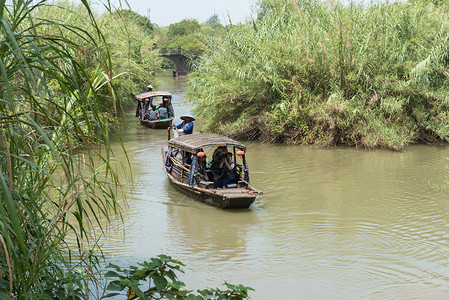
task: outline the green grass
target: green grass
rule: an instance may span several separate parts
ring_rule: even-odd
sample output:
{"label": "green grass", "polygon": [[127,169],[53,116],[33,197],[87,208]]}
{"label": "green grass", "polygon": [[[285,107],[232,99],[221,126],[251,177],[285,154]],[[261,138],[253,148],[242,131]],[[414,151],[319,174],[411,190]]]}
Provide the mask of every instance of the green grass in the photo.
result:
{"label": "green grass", "polygon": [[449,22],[446,17],[449,10],[448,4],[435,5],[431,1],[419,0],[404,2],[383,2],[368,4],[353,2],[344,5],[337,1],[279,1],[263,0],[258,2],[259,8],[257,17],[252,23],[232,28],[226,37],[209,42],[209,51],[189,78],[189,96],[196,105],[196,113],[204,123],[204,130],[217,132],[243,138],[257,138],[263,141],[293,143],[313,143],[326,146],[343,144],[367,147],[380,147],[398,150],[411,143],[447,140],[449,120],[444,113],[448,108]]}

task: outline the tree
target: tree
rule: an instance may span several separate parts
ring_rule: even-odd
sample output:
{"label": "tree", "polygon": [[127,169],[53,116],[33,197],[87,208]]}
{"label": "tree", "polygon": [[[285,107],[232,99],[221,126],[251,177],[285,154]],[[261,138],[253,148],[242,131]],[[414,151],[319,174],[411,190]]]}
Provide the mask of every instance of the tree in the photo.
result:
{"label": "tree", "polygon": [[168,39],[172,39],[179,36],[185,36],[196,33],[200,30],[200,26],[197,20],[193,19],[185,19],[181,21],[180,22],[169,25],[169,28],[167,34]]}
{"label": "tree", "polygon": [[141,15],[131,10],[127,10],[123,9],[115,12],[119,15],[124,19],[124,23],[128,24],[129,23],[133,23],[137,25],[138,27],[142,28],[145,34],[149,36],[152,36],[154,29],[154,25],[149,18]]}
{"label": "tree", "polygon": [[220,22],[219,18],[217,14],[215,14],[211,16],[205,23],[211,27],[216,30],[219,29],[223,28],[222,24]]}

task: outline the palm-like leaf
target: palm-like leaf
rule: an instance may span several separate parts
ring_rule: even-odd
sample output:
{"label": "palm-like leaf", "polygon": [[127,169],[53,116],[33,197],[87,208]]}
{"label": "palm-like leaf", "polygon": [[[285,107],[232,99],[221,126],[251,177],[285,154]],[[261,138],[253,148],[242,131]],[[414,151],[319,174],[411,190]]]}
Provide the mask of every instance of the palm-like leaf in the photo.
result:
{"label": "palm-like leaf", "polygon": [[[87,283],[92,276],[90,269],[91,258],[86,249],[74,252],[64,242],[67,232],[76,230],[79,246],[89,233],[87,224],[118,210],[115,196],[118,186],[118,179],[109,163],[110,150],[108,146],[109,132],[105,109],[95,91],[104,84],[108,82],[109,91],[113,91],[110,56],[102,47],[104,40],[96,24],[92,21],[93,34],[82,28],[38,17],[39,11],[44,9],[45,2],[24,1],[12,1],[7,8],[4,1],[0,5],[3,18],[0,24],[0,196],[0,247],[0,279],[9,282],[7,295],[29,298],[54,297],[62,294],[74,296],[88,293]],[[80,257],[79,261],[84,261],[87,273],[74,279],[72,260],[66,260],[74,255]],[[84,292],[79,288],[68,290],[63,277],[85,286]],[[101,81],[86,68],[86,62],[98,64],[97,74],[103,74]],[[87,4],[83,0],[89,21],[95,20]],[[59,29],[61,35],[49,34],[48,28]],[[87,164],[79,164],[82,156],[87,157]],[[68,39],[67,32],[79,40]],[[70,212],[75,218],[69,217]]]}

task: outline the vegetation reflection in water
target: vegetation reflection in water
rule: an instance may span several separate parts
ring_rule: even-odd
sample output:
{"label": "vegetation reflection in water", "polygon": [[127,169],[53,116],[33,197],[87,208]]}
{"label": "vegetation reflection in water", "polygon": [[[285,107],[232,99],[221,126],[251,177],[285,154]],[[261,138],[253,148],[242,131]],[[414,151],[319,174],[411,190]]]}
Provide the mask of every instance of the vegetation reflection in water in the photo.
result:
{"label": "vegetation reflection in water", "polygon": [[[293,299],[301,296],[314,299],[333,298],[337,290],[339,297],[347,299],[362,298],[444,298],[448,291],[448,274],[446,267],[449,237],[446,222],[449,216],[447,196],[436,186],[445,184],[446,169],[449,147],[445,145],[420,145],[410,146],[400,152],[346,148],[319,149],[305,146],[299,147],[246,142],[252,183],[265,191],[249,210],[223,211],[196,201],[176,191],[168,182],[161,167],[160,146],[166,143],[166,132],[152,131],[137,124],[128,124],[123,136],[134,174],[134,190],[122,223],[118,221],[113,222],[107,242],[103,248],[111,262],[131,265],[162,253],[169,255],[186,263],[185,272],[179,278],[192,288],[221,285],[224,281],[237,282],[256,289],[249,295],[256,299],[278,298]],[[168,90],[178,81],[175,77],[160,78],[163,88]],[[183,90],[178,85],[177,99],[183,99]],[[180,105],[180,110],[189,110],[189,105]],[[197,119],[196,126],[202,122]]]}

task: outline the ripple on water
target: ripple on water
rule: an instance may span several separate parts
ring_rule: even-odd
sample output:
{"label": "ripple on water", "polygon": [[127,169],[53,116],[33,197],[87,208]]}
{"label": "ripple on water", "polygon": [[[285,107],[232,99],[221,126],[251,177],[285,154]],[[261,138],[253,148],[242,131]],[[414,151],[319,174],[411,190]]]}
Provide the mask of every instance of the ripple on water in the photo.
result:
{"label": "ripple on water", "polygon": [[153,132],[137,127],[128,131],[126,145],[133,170],[133,193],[129,201],[130,206],[124,216],[124,223],[114,222],[110,238],[104,247],[116,256],[135,259],[148,258],[163,252],[186,263],[185,274],[181,278],[190,288],[219,286],[225,281],[252,286],[257,290],[249,295],[254,299],[447,299],[449,282],[447,263],[449,248],[449,204],[446,196],[433,186],[441,184],[447,169],[443,157],[449,155],[449,147],[410,147],[400,152],[338,148],[322,149],[264,144],[249,142],[247,156],[252,185],[264,192],[247,211],[228,211],[215,208],[186,197],[171,186],[161,168],[160,145],[166,144],[166,132]]}

